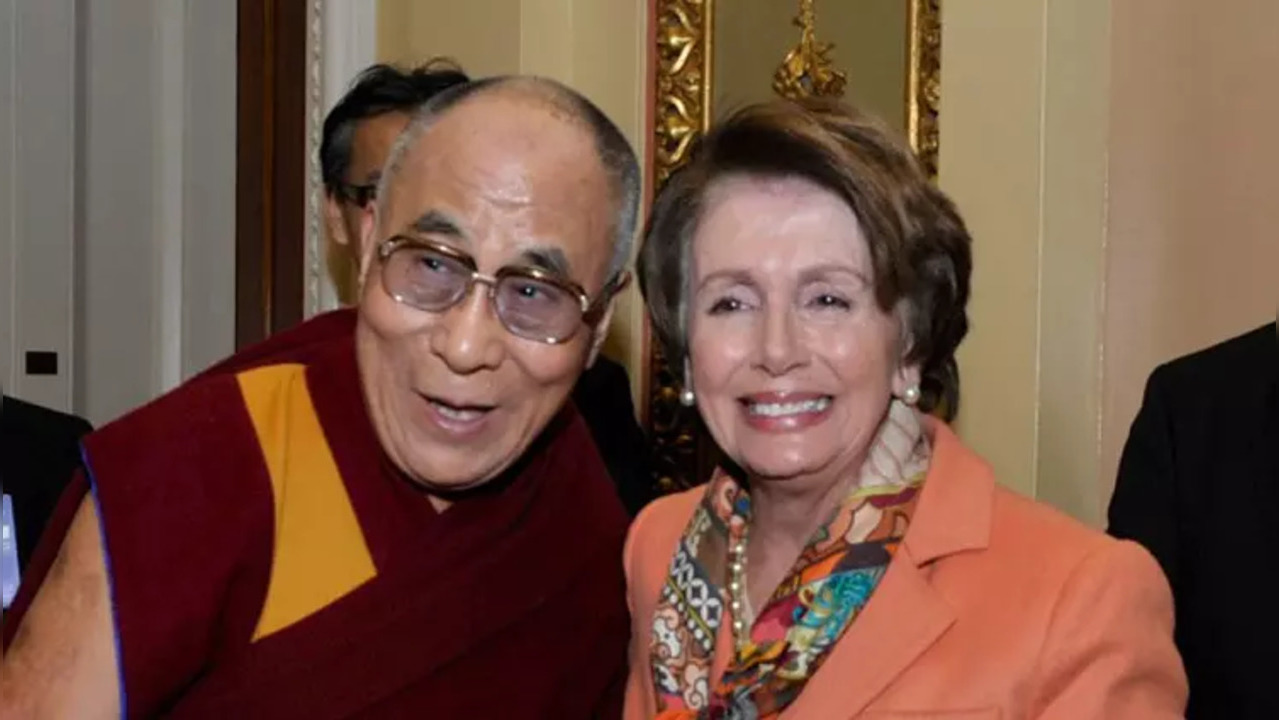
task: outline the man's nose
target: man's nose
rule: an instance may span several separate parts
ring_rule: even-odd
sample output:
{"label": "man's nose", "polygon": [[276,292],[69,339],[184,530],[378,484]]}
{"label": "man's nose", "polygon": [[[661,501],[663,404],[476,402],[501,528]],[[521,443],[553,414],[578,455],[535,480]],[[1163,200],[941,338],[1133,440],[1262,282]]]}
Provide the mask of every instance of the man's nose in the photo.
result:
{"label": "man's nose", "polygon": [[445,311],[431,332],[431,349],[457,374],[468,374],[487,369],[493,369],[500,365],[504,358],[505,352],[506,331],[495,316],[490,303],[488,286],[477,282],[458,304]]}

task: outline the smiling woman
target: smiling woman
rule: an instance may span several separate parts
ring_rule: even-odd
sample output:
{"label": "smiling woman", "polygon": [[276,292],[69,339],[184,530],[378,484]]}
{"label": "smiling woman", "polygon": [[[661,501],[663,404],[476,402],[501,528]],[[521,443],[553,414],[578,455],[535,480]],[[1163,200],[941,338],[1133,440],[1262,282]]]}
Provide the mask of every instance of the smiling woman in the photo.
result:
{"label": "smiling woman", "polygon": [[[713,0],[654,0],[653,176],[657,187],[688,158],[689,149],[713,121],[746,104],[784,95],[841,94],[888,121],[890,129],[908,141],[932,177],[937,170],[940,81],[941,0],[802,0],[795,2],[740,0],[730,3]],[[662,356],[659,343],[653,343],[646,370],[649,388],[647,413],[658,471],[657,485],[665,491],[704,481],[718,461],[717,451],[695,414],[680,405],[682,369]]]}
{"label": "smiling woman", "polygon": [[626,553],[633,635],[626,717],[689,720],[713,717],[788,718],[959,715],[976,718],[1181,717],[1187,691],[1172,637],[1172,606],[1167,583],[1150,555],[1132,543],[1119,542],[998,487],[989,468],[937,416],[958,407],[957,347],[966,334],[972,240],[956,209],[910,152],[882,123],[829,99],[749,105],[710,130],[658,194],[639,258],[640,283],[666,358],[684,371],[682,380],[725,460],[705,485],[654,501],[633,523]]}

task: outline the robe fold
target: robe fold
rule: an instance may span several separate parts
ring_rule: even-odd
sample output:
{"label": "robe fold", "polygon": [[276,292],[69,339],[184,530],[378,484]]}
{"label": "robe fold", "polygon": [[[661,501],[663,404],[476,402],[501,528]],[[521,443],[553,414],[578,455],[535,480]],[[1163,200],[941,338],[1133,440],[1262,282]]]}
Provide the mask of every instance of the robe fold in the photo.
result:
{"label": "robe fold", "polygon": [[[92,496],[101,517],[127,716],[362,718],[366,717],[610,717],[619,715],[629,629],[621,553],[627,520],[581,418],[570,407],[560,413],[514,468],[441,513],[385,458],[367,416],[355,361],[352,324],[339,313],[317,318],[293,348],[249,349],[176,391],[89,436],[84,443],[86,479],[69,490]],[[64,501],[45,544],[60,542],[74,503]],[[46,566],[53,552],[46,546],[32,564]]]}

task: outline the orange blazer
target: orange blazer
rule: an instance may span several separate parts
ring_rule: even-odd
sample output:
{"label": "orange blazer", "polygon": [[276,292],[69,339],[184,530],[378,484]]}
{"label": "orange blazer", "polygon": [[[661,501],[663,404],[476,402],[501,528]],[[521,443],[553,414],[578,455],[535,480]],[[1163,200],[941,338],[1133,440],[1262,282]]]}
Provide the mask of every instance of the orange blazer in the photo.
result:
{"label": "orange blazer", "polygon": [[[1087,720],[1105,718],[1128,720],[1182,718],[1188,690],[1183,668],[1172,639],[1173,609],[1169,586],[1153,558],[1141,546],[1109,537],[1051,509],[997,486],[991,468],[971,451],[942,423],[929,422],[935,452],[911,527],[875,594],[783,718],[789,720],[837,720],[855,718]],[[652,718],[656,707],[648,654],[653,613],[677,542],[705,488],[697,488],[654,501],[632,524],[625,554],[632,617],[631,668],[627,689],[625,719]],[[717,682],[732,651],[731,622],[725,618],[719,633],[712,680]]]}

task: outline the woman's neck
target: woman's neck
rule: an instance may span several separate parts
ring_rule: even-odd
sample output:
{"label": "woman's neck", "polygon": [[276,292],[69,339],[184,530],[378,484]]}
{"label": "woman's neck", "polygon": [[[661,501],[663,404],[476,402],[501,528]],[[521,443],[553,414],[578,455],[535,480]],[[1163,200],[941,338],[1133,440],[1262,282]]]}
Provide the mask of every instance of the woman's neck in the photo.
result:
{"label": "woman's neck", "polygon": [[757,610],[762,609],[768,598],[793,566],[811,537],[851,489],[858,477],[855,470],[848,470],[824,479],[814,478],[775,480],[753,478],[751,482],[751,518],[747,536],[747,607]]}
{"label": "woman's neck", "polygon": [[752,478],[750,486],[751,504],[750,538],[782,542],[787,545],[797,543],[801,548],[851,489],[857,478],[855,471],[846,471],[823,478],[772,480]]}

